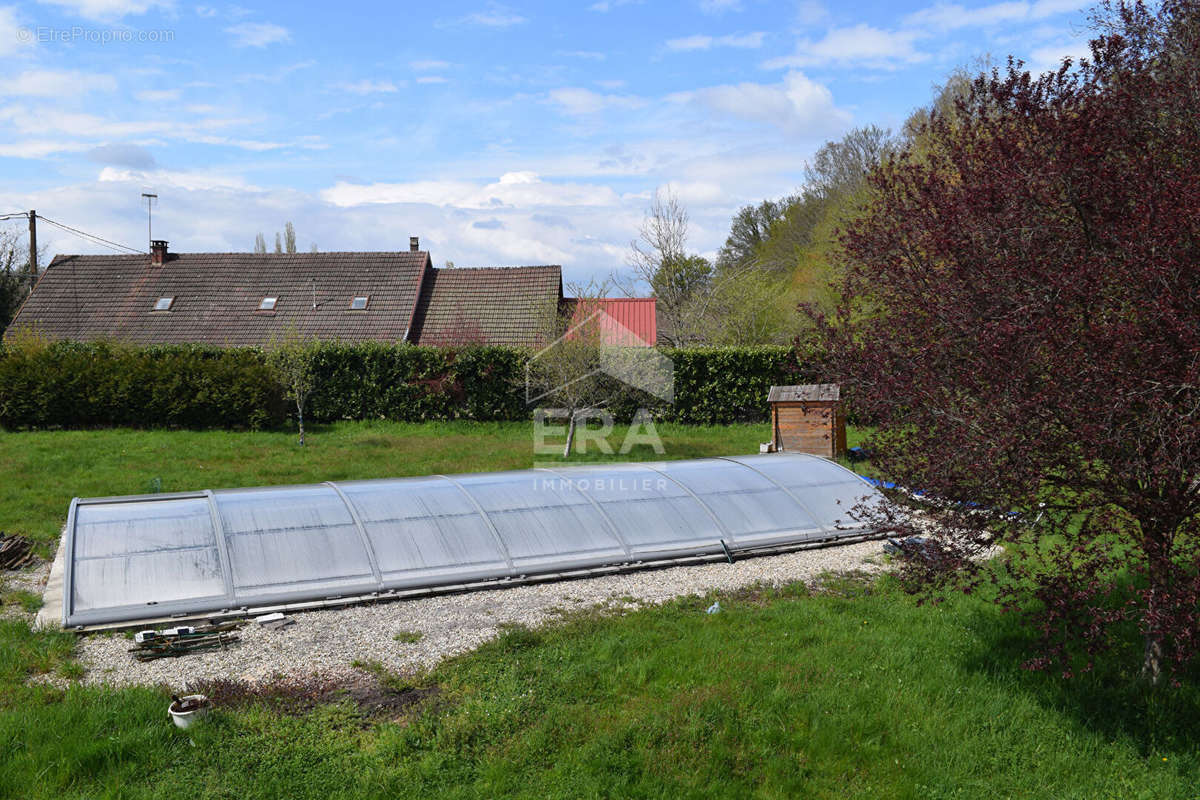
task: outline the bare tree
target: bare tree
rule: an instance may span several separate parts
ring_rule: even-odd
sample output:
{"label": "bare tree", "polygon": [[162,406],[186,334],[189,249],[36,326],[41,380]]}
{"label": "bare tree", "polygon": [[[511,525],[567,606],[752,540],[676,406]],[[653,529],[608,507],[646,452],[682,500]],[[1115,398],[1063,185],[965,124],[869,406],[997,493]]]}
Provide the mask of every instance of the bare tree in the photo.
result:
{"label": "bare tree", "polygon": [[279,232],[276,232],[275,237],[274,254],[282,254],[283,251],[281,237]]}
{"label": "bare tree", "polygon": [[260,231],[256,236],[254,248],[254,253],[259,254],[267,254],[267,245],[263,235]]}
{"label": "bare tree", "polygon": [[[4,331],[11,322],[32,287],[32,277],[30,273],[28,240],[23,234],[13,230],[0,230],[0,332]],[[39,248],[39,261],[44,263],[48,250],[44,248]]]}
{"label": "bare tree", "polygon": [[868,174],[896,149],[896,144],[890,130],[871,125],[852,130],[839,140],[826,142],[817,152],[806,170],[806,192],[825,199],[854,192],[863,182]]}
{"label": "bare tree", "polygon": [[604,327],[597,300],[607,293],[611,283],[592,281],[585,285],[573,284],[567,290],[575,296],[564,301],[562,308],[547,311],[540,322],[539,338],[544,346],[527,361],[525,377],[527,396],[531,401],[552,404],[566,415],[568,425],[567,438],[563,453],[564,458],[569,457],[573,446],[578,420],[607,402],[600,373],[605,348]]}
{"label": "bare tree", "polygon": [[296,243],[296,236],[295,229],[292,222],[288,221],[285,225],[284,238],[284,250],[286,253],[293,254],[297,252]]}
{"label": "bare tree", "polygon": [[629,262],[633,275],[632,281],[626,281],[622,288],[627,294],[635,294],[638,287],[644,283],[656,298],[660,338],[669,344],[677,346],[700,340],[696,305],[702,305],[712,283],[712,266],[707,260],[686,250],[689,221],[688,214],[672,190],[658,188],[641,226],[639,239],[632,242]]}

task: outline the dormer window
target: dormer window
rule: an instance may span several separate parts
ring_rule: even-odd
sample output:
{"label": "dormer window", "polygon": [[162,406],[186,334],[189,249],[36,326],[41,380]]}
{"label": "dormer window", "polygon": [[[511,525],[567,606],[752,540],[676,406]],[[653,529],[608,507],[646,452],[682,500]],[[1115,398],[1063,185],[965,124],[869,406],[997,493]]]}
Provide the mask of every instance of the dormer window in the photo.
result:
{"label": "dormer window", "polygon": [[365,310],[368,304],[369,296],[356,296],[351,301],[349,308],[349,310]]}
{"label": "dormer window", "polygon": [[153,310],[161,312],[170,310],[173,304],[174,296],[159,297],[154,306]]}
{"label": "dormer window", "polygon": [[263,311],[273,311],[275,310],[278,298],[277,296],[264,296],[259,305],[258,310]]}

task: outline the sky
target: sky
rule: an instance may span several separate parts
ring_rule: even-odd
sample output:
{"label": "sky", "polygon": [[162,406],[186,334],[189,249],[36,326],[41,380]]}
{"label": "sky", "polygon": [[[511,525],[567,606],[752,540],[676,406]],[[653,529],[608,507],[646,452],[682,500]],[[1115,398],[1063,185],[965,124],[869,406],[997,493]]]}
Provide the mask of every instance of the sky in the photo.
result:
{"label": "sky", "polygon": [[[724,240],[733,214],[744,205],[791,194],[802,186],[805,164],[822,143],[868,123],[896,129],[954,68],[1015,56],[1037,71],[1087,53],[1087,3],[1070,0],[1006,0],[992,3],[854,2],[727,0],[537,2],[329,3],[195,4],[178,0],[39,0],[7,5],[0,2],[0,215],[33,208],[46,217],[137,249],[147,247],[147,211],[142,192],[156,193],[152,231],[176,252],[249,251],[260,231],[269,241],[292,220],[301,250],[404,250],[414,234],[440,267],[561,263],[566,280],[579,283],[626,269],[629,249],[656,189],[669,187],[690,212],[690,248],[711,257]],[[44,224],[38,238],[53,253],[110,252]]]}

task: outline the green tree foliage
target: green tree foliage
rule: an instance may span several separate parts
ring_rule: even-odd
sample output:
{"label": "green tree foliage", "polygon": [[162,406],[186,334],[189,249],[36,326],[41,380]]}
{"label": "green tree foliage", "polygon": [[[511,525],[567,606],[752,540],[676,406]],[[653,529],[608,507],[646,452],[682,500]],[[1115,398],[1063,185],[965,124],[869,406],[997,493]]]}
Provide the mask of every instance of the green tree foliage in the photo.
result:
{"label": "green tree foliage", "polygon": [[798,198],[788,197],[777,201],[765,200],[757,205],[748,205],[740,209],[733,219],[729,235],[719,252],[715,266],[718,273],[729,273],[755,264],[759,256],[759,252],[771,235],[771,230],[779,220],[783,218],[787,210]]}
{"label": "green tree foliage", "polygon": [[304,413],[310,397],[318,385],[317,359],[320,346],[318,340],[301,338],[293,333],[270,343],[266,349],[266,358],[285,394],[294,403],[299,433],[299,446],[305,445]]}

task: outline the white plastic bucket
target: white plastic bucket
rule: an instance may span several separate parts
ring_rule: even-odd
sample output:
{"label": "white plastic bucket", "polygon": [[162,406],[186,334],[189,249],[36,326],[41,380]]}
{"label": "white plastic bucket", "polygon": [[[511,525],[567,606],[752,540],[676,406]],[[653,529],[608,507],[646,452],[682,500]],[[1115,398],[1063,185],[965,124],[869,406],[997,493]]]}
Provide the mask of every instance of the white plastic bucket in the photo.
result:
{"label": "white plastic bucket", "polygon": [[195,694],[179,698],[187,710],[178,710],[179,706],[173,700],[169,707],[168,712],[175,725],[181,729],[186,729],[193,725],[199,719],[208,713],[212,706],[205,695]]}

